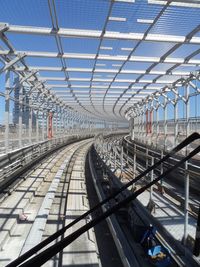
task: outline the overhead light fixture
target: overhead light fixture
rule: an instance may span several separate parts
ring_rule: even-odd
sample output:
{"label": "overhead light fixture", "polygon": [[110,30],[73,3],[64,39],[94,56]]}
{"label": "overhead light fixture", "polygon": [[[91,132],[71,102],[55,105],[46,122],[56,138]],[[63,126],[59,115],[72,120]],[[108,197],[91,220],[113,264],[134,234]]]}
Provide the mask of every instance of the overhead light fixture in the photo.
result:
{"label": "overhead light fixture", "polygon": [[124,22],[128,19],[121,17],[109,17],[108,20],[111,21]]}
{"label": "overhead light fixture", "polygon": [[101,46],[100,49],[105,50],[114,50],[112,49],[114,48],[110,47]]}
{"label": "overhead light fixture", "polygon": [[140,23],[152,24],[154,21],[155,20],[147,19],[137,19],[137,22]]}
{"label": "overhead light fixture", "polygon": [[[185,7],[189,7],[200,8],[200,1],[198,0],[173,0],[171,1],[170,1],[170,5],[177,6]],[[166,5],[169,1],[163,0],[148,0],[148,4],[155,4]]]}
{"label": "overhead light fixture", "polygon": [[112,64],[113,67],[121,67],[121,64]]}
{"label": "overhead light fixture", "polygon": [[106,66],[106,64],[101,63],[97,63],[96,66]]}
{"label": "overhead light fixture", "polygon": [[132,51],[134,49],[132,48],[127,48],[129,47],[125,48],[127,47],[122,47],[121,50],[124,51]]}

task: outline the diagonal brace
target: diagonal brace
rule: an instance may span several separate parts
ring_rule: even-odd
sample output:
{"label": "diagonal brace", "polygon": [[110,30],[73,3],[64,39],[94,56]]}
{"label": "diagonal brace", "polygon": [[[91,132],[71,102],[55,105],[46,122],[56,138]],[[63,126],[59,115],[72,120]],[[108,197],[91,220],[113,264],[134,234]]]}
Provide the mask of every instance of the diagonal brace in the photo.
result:
{"label": "diagonal brace", "polygon": [[6,63],[4,67],[0,69],[0,74],[4,72],[9,69],[19,61],[23,59],[26,55],[24,54],[18,54],[17,57],[16,57],[8,63],[7,64]]}

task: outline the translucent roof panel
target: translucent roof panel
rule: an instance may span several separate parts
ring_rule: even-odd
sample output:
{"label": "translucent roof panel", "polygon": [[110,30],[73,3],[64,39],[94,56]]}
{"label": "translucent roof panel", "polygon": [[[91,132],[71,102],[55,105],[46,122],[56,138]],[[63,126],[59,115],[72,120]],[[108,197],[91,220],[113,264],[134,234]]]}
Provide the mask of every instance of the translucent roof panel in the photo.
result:
{"label": "translucent roof panel", "polygon": [[57,58],[53,58],[49,57],[45,58],[35,57],[26,57],[26,61],[28,65],[36,66],[40,66],[57,67],[61,67],[61,64],[59,59]]}
{"label": "translucent roof panel", "polygon": [[151,33],[164,34],[169,35],[167,34],[176,35],[186,35],[188,34],[195,28],[200,24],[200,18],[199,14],[200,10],[199,8],[191,8],[172,6],[170,6],[166,8],[161,17],[158,21],[153,27],[151,31]]}
{"label": "translucent roof panel", "polygon": [[98,47],[100,42],[98,39],[92,39],[86,38],[88,39],[76,38],[62,38],[62,42],[64,51],[66,51],[66,53],[80,53],[80,50],[82,54],[83,53],[96,54],[97,52]]}
{"label": "translucent roof panel", "polygon": [[75,0],[58,0],[60,1],[56,1],[56,5],[58,17],[58,22],[59,20],[60,27],[67,28],[75,28],[90,29],[101,30],[104,25],[109,8],[110,2],[111,1],[93,0],[79,0],[73,1]]}
{"label": "translucent roof panel", "polygon": [[143,42],[136,50],[134,54],[136,56],[151,56],[160,57],[165,53],[171,48],[172,48],[174,44],[165,42],[166,43],[153,42],[149,42],[145,41],[147,42]]}
{"label": "translucent roof panel", "polygon": [[47,27],[51,26],[51,21],[50,14],[48,8],[48,1],[46,0],[40,1],[42,0],[19,0],[21,1],[15,0],[8,0],[4,1],[0,1],[1,7],[0,21],[2,22],[6,22],[10,24],[21,25],[26,25],[40,27]]}
{"label": "translucent roof panel", "polygon": [[186,57],[193,53],[194,52],[198,50],[199,52],[199,45],[192,45],[185,44],[175,50],[170,56],[171,57],[175,57],[175,58],[179,57],[183,58],[181,57]]}
{"label": "translucent roof panel", "polygon": [[24,61],[14,65],[17,72],[37,70],[38,79],[42,82],[46,81],[44,85],[57,95],[61,102],[64,101],[71,108],[87,115],[106,118],[109,116],[120,121],[127,108],[156,91],[171,85],[182,77],[188,77],[191,72],[199,70],[200,62],[199,46],[200,42],[200,7],[173,1],[143,0],[130,1],[122,0],[113,1],[109,0],[21,0],[1,1],[0,21],[3,34],[0,41],[0,57],[2,62],[18,57],[21,53],[25,53]]}
{"label": "translucent roof panel", "polygon": [[110,21],[108,26],[108,30],[113,31],[132,32],[133,30],[137,32],[143,32],[147,30],[149,25],[144,23],[138,22],[138,19],[147,19],[154,20],[156,16],[157,16],[161,9],[161,7],[159,6],[153,7],[149,5],[148,5],[147,1],[143,0],[139,0],[132,4],[128,3],[124,3],[116,2],[113,6],[111,17],[119,17],[126,18],[126,21],[124,22]]}
{"label": "translucent roof panel", "polygon": [[67,67],[86,68],[93,68],[94,64],[94,60],[87,60],[83,59],[85,60],[73,59],[66,59]]}
{"label": "translucent roof panel", "polygon": [[40,40],[38,43],[38,36],[34,35],[30,35],[24,34],[23,35],[13,34],[8,33],[8,35],[7,35],[11,43],[15,43],[15,48],[16,50],[27,51],[40,51],[53,52],[57,52],[57,48],[55,40],[55,38],[50,36],[40,36]]}

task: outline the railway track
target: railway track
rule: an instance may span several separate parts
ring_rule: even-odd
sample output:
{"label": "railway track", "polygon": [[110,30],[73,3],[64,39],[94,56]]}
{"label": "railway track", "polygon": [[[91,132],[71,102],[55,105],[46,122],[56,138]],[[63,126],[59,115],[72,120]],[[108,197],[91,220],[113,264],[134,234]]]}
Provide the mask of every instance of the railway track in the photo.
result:
{"label": "railway track", "polygon": [[[31,170],[23,178],[13,190],[11,194],[3,197],[0,205],[1,219],[0,244],[1,248],[0,255],[0,266],[4,266],[35,245],[73,219],[73,216],[77,216],[88,208],[84,183],[84,164],[87,150],[91,144],[90,140],[86,140],[71,144],[44,160],[43,163]],[[47,266],[53,266],[58,262],[66,261],[67,252],[64,252],[50,262]],[[98,260],[96,254],[96,249],[93,247],[91,251],[95,251],[91,257],[94,262],[98,264]],[[92,231],[90,233],[90,244],[95,244]],[[73,214],[72,209],[77,209],[76,214]],[[71,257],[73,262],[75,251]],[[81,203],[81,207],[78,208],[78,203]],[[69,215],[67,210],[70,210]],[[83,181],[79,182],[81,178]]]}
{"label": "railway track", "polygon": [[[33,188],[23,188],[24,191],[29,190],[32,195],[31,202],[30,197],[27,205],[18,216],[23,215],[17,219],[7,237],[4,241],[0,255],[1,261],[0,266],[4,266],[13,259],[24,253],[60,229],[66,226],[89,210],[86,185],[85,168],[86,155],[91,143],[90,139],[74,144],[70,145],[57,154],[57,158],[53,159],[50,166],[46,165],[47,169],[45,175],[46,185],[41,183]],[[147,226],[149,222],[143,220],[141,215],[139,215],[139,223],[136,219],[135,213],[130,210],[130,205],[120,210],[114,215],[106,219],[108,224],[120,256],[123,266],[132,266],[130,262],[136,266],[152,266],[144,256],[140,245],[133,237],[133,232],[142,221],[142,227]],[[89,263],[96,267],[99,266],[98,251],[94,234],[92,229],[88,228],[88,230],[72,243],[70,242],[68,246],[64,247],[63,251],[56,254],[55,250],[51,255],[56,255],[48,261],[44,266],[50,266],[77,265]],[[97,194],[100,201],[109,196],[111,191],[121,187],[121,182],[117,179],[110,178],[102,172],[102,166],[97,163],[95,174],[93,172],[92,177],[96,176],[97,180],[94,184],[101,184],[101,189]],[[93,218],[92,216],[85,216],[72,226],[63,234],[55,239],[53,243],[61,242],[90,223]],[[108,205],[103,207],[103,212],[106,212],[107,208],[117,204],[120,198],[116,198],[111,200]],[[178,260],[175,255],[173,266],[183,266]],[[27,176],[25,181],[21,182],[17,189],[24,186],[24,182],[30,180]],[[17,255],[14,256],[9,254],[13,249]],[[2,202],[3,203],[12,196],[7,196]],[[123,200],[126,193],[121,195]],[[18,204],[15,211],[19,210]],[[96,158],[92,156],[92,162]],[[89,166],[92,165],[90,156],[90,161]],[[30,213],[28,218],[26,218],[28,212]],[[15,189],[13,195],[18,191]],[[110,162],[111,166],[115,162]],[[126,194],[131,194],[128,190]],[[53,178],[48,179],[51,175]],[[44,175],[40,173],[40,176]]]}
{"label": "railway track", "polygon": [[[51,179],[55,171],[55,162],[59,161],[62,157],[64,155],[64,151],[62,150],[59,155],[51,155],[48,159],[44,160],[42,164],[38,165],[28,173],[26,173],[20,181],[14,187],[11,194],[4,194],[1,201],[0,205],[1,217],[1,229],[0,233],[1,247],[1,257],[3,257],[3,253],[5,245],[13,234],[13,228],[19,223],[24,220],[33,221],[34,215],[28,212],[26,213],[28,206],[30,210],[31,203],[35,203],[36,206],[39,206],[40,202],[39,200],[42,198],[42,194],[41,190],[44,191],[48,184],[48,180]],[[38,198],[37,205],[33,200]],[[14,253],[18,251],[16,246]],[[26,224],[25,227],[29,227],[29,224]],[[34,208],[37,210],[37,207]]]}
{"label": "railway track", "polygon": [[[155,160],[159,160],[161,157],[161,151],[153,149],[149,147],[145,147],[145,146],[138,143],[136,143],[136,147],[137,162],[144,167],[148,167],[150,165],[151,157],[155,157]],[[200,194],[199,185],[200,161],[194,158],[195,159],[191,159],[189,163],[188,170],[190,177],[190,192],[196,196],[198,197]],[[171,175],[173,182],[172,186],[179,185],[177,186],[182,187],[184,183],[183,181],[183,177],[185,172],[185,170],[184,166],[179,168],[174,172]],[[133,144],[129,139],[127,135],[123,140],[123,145],[126,156],[133,158],[134,145]],[[169,168],[182,158],[179,154],[177,156],[171,159],[163,165],[163,169],[167,169]],[[157,169],[157,174],[161,174],[161,169]]]}
{"label": "railway track", "polygon": [[[124,182],[132,180],[136,176],[141,173],[151,165],[151,156],[155,157],[154,162],[158,161],[160,159],[160,155],[156,152],[149,149],[148,156],[146,152],[145,147],[140,146],[136,151],[136,166],[134,166],[134,150],[133,145],[129,140],[128,146],[123,143],[123,159],[122,161],[121,152],[119,145],[123,142],[119,139],[108,138],[104,141],[107,142],[107,147],[110,147],[110,151],[106,157],[104,156],[106,163],[111,166],[111,168],[119,178],[123,178]],[[167,199],[172,202],[182,212],[184,212],[185,193],[184,184],[184,176],[185,171],[184,167],[181,167],[174,171],[167,177],[169,179],[163,179],[161,188],[160,183],[159,183],[154,186],[154,192]],[[198,161],[192,159],[190,162],[190,167],[189,171],[190,175],[190,187],[189,212],[191,216],[197,219],[200,202],[199,185],[199,170],[200,166],[196,165],[192,165],[192,162],[198,165]],[[178,158],[174,158],[163,165],[163,171],[168,169],[178,162]],[[137,184],[137,188],[143,187],[146,183],[150,181],[150,176],[148,176]],[[161,167],[154,169],[154,178],[161,174]],[[146,157],[148,157],[148,161],[146,161]],[[127,139],[127,137],[123,141]]]}
{"label": "railway track", "polygon": [[[131,266],[140,267],[140,266],[149,267],[154,266],[149,260],[145,252],[140,243],[142,236],[142,231],[149,226],[147,222],[143,218],[134,203],[133,203],[121,209],[116,213],[107,219],[108,224],[120,256],[122,261],[122,266],[127,267]],[[116,190],[118,190],[122,185],[118,178],[111,173],[98,156],[96,156],[96,159],[93,164],[93,177],[96,190],[100,202]],[[103,207],[104,212],[108,209],[113,206],[117,203],[127,195],[129,194],[129,191],[127,190],[117,197],[111,200],[108,204]],[[181,266],[176,261],[172,261],[170,266],[174,267]],[[95,152],[91,153],[90,157],[95,158]]]}
{"label": "railway track", "polygon": [[[154,188],[155,192],[165,197],[174,203],[180,211],[184,211],[185,194],[184,183],[185,170],[183,166],[177,170],[171,173],[168,177],[169,178],[162,181],[162,189],[158,183]],[[199,178],[199,170],[200,166],[198,166],[199,162],[196,160],[191,160],[190,163],[189,173],[190,175],[190,190],[189,211],[190,215],[196,219],[197,219],[198,215],[198,211],[200,203]],[[130,180],[133,176],[133,168],[129,166],[134,166],[133,157],[132,159],[133,152],[131,151],[131,147],[130,147],[124,151],[124,160],[129,163],[125,171],[127,174],[127,176]],[[150,159],[146,163],[145,156],[146,153],[143,150],[143,154],[137,154],[136,167],[137,174],[143,172],[147,167],[151,165]],[[175,158],[164,164],[163,171],[169,168],[179,160]],[[155,157],[155,161],[159,159],[158,154],[150,150],[150,155]],[[154,172],[154,177],[159,175],[162,169],[158,168]],[[145,183],[144,179],[140,186],[142,187]],[[192,162],[196,164],[197,165],[192,165]],[[141,147],[141,149],[145,149]]]}
{"label": "railway track", "polygon": [[[133,175],[133,168],[130,163],[134,164],[130,154],[128,159],[125,151],[123,151],[123,161],[121,155],[121,150],[116,149],[117,145],[122,142],[106,139],[104,142],[105,147],[105,142],[110,143],[106,145],[108,151],[102,152],[102,150],[98,148],[103,146],[99,142],[96,147],[98,151],[105,164],[110,171],[104,171],[107,172],[112,172],[111,177],[113,177],[113,173],[117,174],[118,178],[115,183],[111,182],[112,178],[105,177],[104,183],[104,187],[109,188],[115,188],[117,184],[119,188],[121,184],[125,184],[139,174],[143,172],[146,168],[142,166],[138,167],[138,161],[137,166],[134,171],[136,172]],[[177,195],[174,189],[178,190],[181,188],[174,187],[176,188],[170,187],[166,182],[165,185],[168,190],[167,193],[169,199],[166,199],[166,194],[161,194],[158,189],[155,192],[155,197],[159,199],[158,193],[160,193],[160,198],[162,198],[163,203],[169,203],[173,197],[173,202],[177,201]],[[158,222],[151,216],[145,212],[143,218],[147,218],[147,222],[151,222],[159,228],[164,234],[167,239],[166,233],[163,232],[164,228],[160,226]],[[151,181],[148,177],[144,177],[140,185],[131,189],[136,191],[141,189],[147,184]],[[197,220],[197,213],[195,213],[194,210],[197,212],[197,208],[196,211],[195,208],[199,207],[199,203],[197,199],[194,199],[193,203],[190,202],[192,208],[192,212],[190,212]],[[183,193],[178,191],[179,205],[178,204],[180,210],[183,210],[184,194],[180,194]],[[145,193],[145,196],[139,196],[139,199],[146,199],[147,203],[144,205],[148,204],[149,197],[147,193]],[[169,241],[168,246],[170,244],[176,243],[176,240],[172,241],[171,236],[168,241]],[[138,207],[145,211],[141,204],[138,201]],[[123,166],[121,168],[121,162],[123,162]],[[126,235],[128,240],[130,235]],[[180,262],[180,266],[185,265]],[[174,194],[170,194],[169,192],[174,192]],[[117,155],[117,157],[114,156],[115,152]],[[160,239],[165,242],[162,237]],[[171,229],[173,230],[173,223]],[[176,213],[180,213],[177,210]],[[194,260],[198,262],[198,259]],[[108,155],[105,157],[106,153]],[[168,212],[166,210],[166,215]],[[180,219],[181,217],[183,215],[180,215]],[[133,225],[136,223],[134,221]],[[190,248],[194,247],[192,245]],[[132,217],[135,218],[135,215]],[[145,180],[147,180],[146,182],[145,184]],[[144,264],[140,266],[144,266]],[[136,224],[137,226],[137,221]],[[181,230],[180,233],[181,235]],[[176,254],[175,257],[176,259]],[[178,265],[179,267],[179,262]]]}
{"label": "railway track", "polygon": [[[80,145],[74,152],[69,162],[68,163],[67,168],[61,179],[61,183],[59,185],[54,200],[52,204],[51,211],[48,217],[43,238],[44,239],[48,237],[53,233],[64,227],[74,220],[73,219],[81,215],[89,209],[86,186],[85,177],[85,163],[86,157],[88,150],[91,145],[91,142],[87,142]],[[89,261],[94,266],[99,266],[99,260],[97,256],[97,250],[95,237],[92,229],[78,240],[66,248],[47,263],[43,266],[57,266],[86,264],[86,266]],[[89,217],[82,220],[76,225],[68,230],[66,234],[57,239],[54,243],[62,239],[86,223],[90,219]]]}

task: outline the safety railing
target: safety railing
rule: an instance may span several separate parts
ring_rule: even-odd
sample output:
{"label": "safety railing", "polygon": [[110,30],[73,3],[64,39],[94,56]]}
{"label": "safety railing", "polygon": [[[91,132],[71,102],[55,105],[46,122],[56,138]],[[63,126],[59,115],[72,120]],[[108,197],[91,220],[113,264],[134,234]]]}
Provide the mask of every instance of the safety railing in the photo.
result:
{"label": "safety railing", "polygon": [[33,145],[27,146],[21,149],[18,149],[14,151],[0,157],[0,193],[10,190],[9,186],[15,179],[15,177],[24,172],[24,169],[40,160],[43,157],[49,153],[67,144],[86,138],[93,137],[93,135],[91,134],[80,135],[76,134],[76,135],[65,136],[48,140],[49,141],[43,141]]}
{"label": "safety railing", "polygon": [[[0,128],[0,156],[17,149],[21,149],[28,146],[34,145],[40,142],[50,141],[47,135],[47,132],[42,132],[41,128],[37,133],[33,127],[31,134],[29,133],[29,129],[23,129],[21,138],[19,138],[18,128],[15,126],[11,127],[11,126],[7,141],[5,138],[4,128]],[[74,128],[66,129],[62,128],[60,131],[54,132],[53,131],[53,136],[51,140],[56,140],[59,138],[64,138],[76,135],[82,136],[87,135],[95,135],[101,133],[103,134],[112,133],[116,131],[124,131],[124,129],[101,128]]]}

